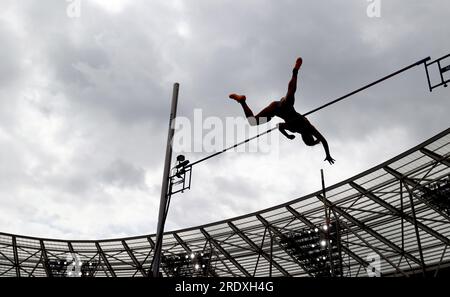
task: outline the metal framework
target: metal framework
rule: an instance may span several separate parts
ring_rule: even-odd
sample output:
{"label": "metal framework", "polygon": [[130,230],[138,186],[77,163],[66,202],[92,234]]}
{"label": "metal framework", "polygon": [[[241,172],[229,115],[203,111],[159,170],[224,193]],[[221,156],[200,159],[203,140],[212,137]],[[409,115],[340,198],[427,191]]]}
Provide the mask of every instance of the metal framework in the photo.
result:
{"label": "metal framework", "polygon": [[[430,62],[425,62],[425,68],[430,92],[431,92],[436,88],[442,86],[447,87],[450,82],[450,78],[446,78],[444,75],[450,71],[450,64],[446,66],[443,66],[442,63],[445,63],[450,58],[450,54],[449,54]],[[436,69],[439,74],[439,81],[433,83],[431,80],[429,72],[432,67],[436,68]]]}
{"label": "metal framework", "polygon": [[[323,227],[325,221],[324,204],[328,213],[327,218],[337,224],[339,236],[333,236],[333,243],[339,252],[338,271],[337,277],[367,276],[375,264],[371,262],[374,257],[379,259],[377,270],[384,276],[439,275],[450,267],[450,167],[450,128],[421,144],[390,160],[345,181],[326,188],[326,198],[321,190],[311,194],[262,211],[201,226],[163,233],[161,267],[167,267],[167,259],[178,260],[171,262],[172,268],[180,262],[189,276],[317,276],[308,261],[301,260],[300,256],[292,251],[292,234],[306,235],[310,232],[318,232],[316,238],[324,238],[328,234]],[[76,276],[93,277],[147,277],[151,275],[151,265],[156,239],[154,235],[104,240],[66,240],[39,238],[0,233],[0,277],[36,277],[69,276],[69,272]],[[163,276],[171,276],[168,270],[161,269]],[[290,240],[291,249],[287,249],[285,243]],[[298,250],[303,253],[314,253],[310,250]],[[195,272],[199,269],[204,269],[201,274]]]}

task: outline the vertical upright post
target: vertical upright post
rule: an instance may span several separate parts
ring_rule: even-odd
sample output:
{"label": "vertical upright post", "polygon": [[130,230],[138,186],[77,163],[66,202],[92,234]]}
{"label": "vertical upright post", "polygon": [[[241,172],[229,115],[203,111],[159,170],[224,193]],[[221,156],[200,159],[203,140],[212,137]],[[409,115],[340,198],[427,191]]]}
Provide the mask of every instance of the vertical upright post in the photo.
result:
{"label": "vertical upright post", "polygon": [[164,227],[166,216],[168,211],[167,206],[168,198],[168,188],[170,173],[172,154],[172,143],[175,130],[174,129],[175,127],[174,122],[176,117],[178,98],[179,87],[179,83],[175,83],[173,87],[173,91],[169,124],[167,143],[166,149],[165,162],[162,183],[160,202],[155,248],[154,249],[154,255],[151,268],[152,272],[150,275],[154,277],[158,277],[161,258],[162,243],[162,239],[164,231]]}
{"label": "vertical upright post", "polygon": [[417,223],[417,219],[415,209],[412,190],[407,187],[409,186],[406,186],[410,202],[411,211],[413,219],[416,236],[417,243],[419,251],[420,258],[422,269],[422,273],[425,278],[426,275],[426,265],[424,259],[419,230]]}
{"label": "vertical upright post", "polygon": [[273,239],[274,234],[269,229],[270,241],[270,262],[269,273],[269,277],[272,277],[273,258],[273,249],[274,237]]}
{"label": "vertical upright post", "polygon": [[[337,269],[338,274],[338,276],[343,277],[343,268],[342,255],[341,229],[338,216],[337,215],[335,211],[336,210],[332,210],[335,219],[336,229],[336,243],[338,248],[339,262],[339,268],[334,270],[336,271]],[[336,273],[333,274],[336,276]]]}
{"label": "vertical upright post", "polygon": [[335,276],[334,265],[332,257],[331,245],[330,240],[330,221],[328,217],[326,202],[326,196],[325,185],[323,169],[321,169],[321,175],[322,191],[322,195],[324,199],[325,220],[327,228],[326,229],[327,238],[326,239],[327,243],[328,255],[330,265],[330,269],[331,275],[333,278]]}
{"label": "vertical upright post", "polygon": [[432,92],[433,88],[432,87],[430,78],[428,68],[429,64],[426,63],[428,62],[424,62],[425,69],[427,78],[427,80],[430,92]]}
{"label": "vertical upright post", "polygon": [[447,83],[446,85],[443,75],[443,72],[440,61],[439,59],[437,62],[439,69],[439,71],[441,79],[442,84],[444,84],[444,87],[447,87]]}

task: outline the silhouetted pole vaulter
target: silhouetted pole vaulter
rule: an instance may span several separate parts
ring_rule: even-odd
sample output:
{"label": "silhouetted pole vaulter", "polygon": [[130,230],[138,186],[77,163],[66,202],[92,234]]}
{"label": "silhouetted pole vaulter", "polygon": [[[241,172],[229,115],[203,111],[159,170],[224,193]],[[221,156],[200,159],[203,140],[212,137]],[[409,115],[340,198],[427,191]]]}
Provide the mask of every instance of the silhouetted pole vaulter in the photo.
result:
{"label": "silhouetted pole vaulter", "polygon": [[160,276],[159,269],[161,260],[162,240],[164,231],[164,227],[170,201],[171,191],[169,188],[169,183],[171,166],[173,137],[175,132],[174,123],[176,117],[178,98],[179,84],[175,83],[173,87],[173,91],[169,124],[168,136],[167,141],[164,169],[162,183],[160,203],[156,239],[154,250],[154,255],[151,267],[151,276],[156,277]]}
{"label": "silhouetted pole vaulter", "polygon": [[257,114],[255,116],[247,104],[245,95],[232,94],[228,97],[240,103],[249,122],[249,124],[253,126],[266,123],[276,116],[286,121],[277,125],[280,132],[290,140],[294,139],[295,135],[287,133],[287,131],[301,134],[304,143],[309,146],[313,146],[322,143],[326,156],[324,160],[329,162],[332,165],[335,161],[330,154],[328,143],[319,131],[310,123],[306,117],[298,113],[294,108],[295,98],[295,93],[297,89],[297,82],[298,72],[302,64],[302,58],[298,58],[292,71],[292,76],[289,82],[286,95],[278,101],[274,101]]}
{"label": "silhouetted pole vaulter", "polygon": [[[325,108],[329,106],[344,100],[358,93],[382,82],[393,77],[413,68],[417,66],[424,65],[428,76],[428,68],[429,64],[426,63],[432,58],[428,57],[416,62],[379,79],[373,82],[351,92],[345,95],[331,101],[304,114],[303,113],[303,117],[312,114]],[[264,135],[272,132],[276,129],[279,129],[279,127],[273,127],[263,132],[221,150],[191,163],[187,167],[191,168],[195,165],[217,156],[235,148],[239,146],[247,143]],[[441,73],[445,72],[450,71],[450,66],[441,68]],[[449,82],[449,81],[445,81],[444,85]],[[438,59],[440,60],[445,57]],[[431,84],[430,87],[431,90]]]}

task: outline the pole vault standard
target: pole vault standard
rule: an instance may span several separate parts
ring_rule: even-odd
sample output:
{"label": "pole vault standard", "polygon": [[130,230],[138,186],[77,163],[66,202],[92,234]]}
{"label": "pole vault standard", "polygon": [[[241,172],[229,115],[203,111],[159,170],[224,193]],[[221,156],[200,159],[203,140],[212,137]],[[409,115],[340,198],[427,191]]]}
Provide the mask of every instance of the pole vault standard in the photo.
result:
{"label": "pole vault standard", "polygon": [[330,232],[331,226],[331,220],[330,218],[331,214],[329,210],[327,209],[326,200],[326,190],[325,185],[324,172],[322,168],[320,171],[321,173],[321,177],[322,193],[324,204],[325,222],[324,229],[325,227],[326,241],[325,243],[328,250],[328,257],[330,268],[332,278],[336,276],[336,272],[334,266],[334,262],[332,249]]}
{"label": "pole vault standard", "polygon": [[161,259],[162,242],[164,227],[168,209],[168,204],[170,200],[171,191],[168,189],[170,176],[172,153],[172,146],[175,129],[175,121],[177,109],[179,88],[179,83],[174,83],[173,90],[171,108],[168,134],[166,150],[165,161],[162,183],[158,221],[156,239],[154,250],[154,255],[151,267],[151,274],[154,278],[160,276],[159,270]]}

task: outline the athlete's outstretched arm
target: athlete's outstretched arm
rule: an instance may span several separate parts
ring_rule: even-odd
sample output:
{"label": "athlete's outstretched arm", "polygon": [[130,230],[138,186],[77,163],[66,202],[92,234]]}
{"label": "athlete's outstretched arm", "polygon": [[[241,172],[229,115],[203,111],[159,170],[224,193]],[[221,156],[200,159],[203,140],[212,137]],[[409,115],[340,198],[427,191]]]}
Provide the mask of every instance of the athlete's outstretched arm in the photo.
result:
{"label": "athlete's outstretched arm", "polygon": [[328,161],[330,164],[334,164],[335,160],[331,157],[329,149],[328,143],[321,133],[313,126],[311,126],[311,131],[313,135],[317,138],[317,140],[321,142],[326,153],[326,157],[324,160],[324,161]]}

